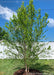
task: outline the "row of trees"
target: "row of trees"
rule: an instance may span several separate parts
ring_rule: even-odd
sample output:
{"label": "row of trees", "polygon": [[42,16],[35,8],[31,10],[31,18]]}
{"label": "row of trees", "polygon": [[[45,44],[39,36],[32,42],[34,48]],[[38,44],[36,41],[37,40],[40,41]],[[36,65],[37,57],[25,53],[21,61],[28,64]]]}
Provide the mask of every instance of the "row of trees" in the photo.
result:
{"label": "row of trees", "polygon": [[7,33],[1,26],[0,28],[0,41],[4,39],[5,39],[5,35],[7,35]]}
{"label": "row of trees", "polygon": [[[13,14],[13,18],[10,19],[9,23],[6,23],[5,27],[7,28],[8,32],[9,33],[4,35],[6,41],[8,41],[9,45],[10,43],[12,47],[17,50],[18,54],[19,55],[17,55],[19,59],[21,57],[25,65],[26,70],[25,68],[25,70],[26,72],[30,70],[29,69],[30,65],[34,63],[36,60],[37,58],[38,60],[38,55],[46,50],[46,48],[41,47],[45,45],[43,43],[41,44],[42,43],[38,43],[46,37],[45,32],[47,31],[45,30],[44,32],[44,29],[47,25],[49,22],[47,21],[48,15],[46,12],[45,14],[42,18],[41,13],[41,9],[36,10],[33,4],[33,0],[30,0],[29,3],[30,4],[25,7],[24,5],[24,1],[21,6],[17,11],[17,16]],[[8,39],[7,37],[8,34]],[[18,44],[20,45],[17,45]]]}

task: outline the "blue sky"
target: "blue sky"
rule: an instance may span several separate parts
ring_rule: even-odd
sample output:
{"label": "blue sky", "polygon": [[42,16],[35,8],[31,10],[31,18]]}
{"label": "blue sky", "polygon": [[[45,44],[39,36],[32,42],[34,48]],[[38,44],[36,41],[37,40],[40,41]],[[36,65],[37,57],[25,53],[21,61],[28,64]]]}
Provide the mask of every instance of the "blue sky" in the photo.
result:
{"label": "blue sky", "polygon": [[[48,32],[46,32],[46,35],[48,39],[46,40],[49,41],[54,41],[54,0],[34,0],[34,5],[36,9],[41,8],[41,13],[43,17],[44,15],[44,13],[47,12],[49,16],[48,18],[49,22],[49,23],[46,28],[47,30],[48,28]],[[4,27],[6,22],[8,22],[10,17],[12,17],[13,11],[15,14],[16,16],[16,11],[21,5],[22,1],[24,1],[26,7],[26,4],[29,4],[29,0],[0,0],[0,26],[3,28]]]}

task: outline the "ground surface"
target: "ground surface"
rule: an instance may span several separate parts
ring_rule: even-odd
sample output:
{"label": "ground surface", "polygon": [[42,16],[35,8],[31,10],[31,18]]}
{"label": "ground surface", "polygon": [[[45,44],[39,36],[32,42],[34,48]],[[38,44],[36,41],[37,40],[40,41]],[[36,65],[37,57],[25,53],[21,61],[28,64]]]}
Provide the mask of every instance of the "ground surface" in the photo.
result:
{"label": "ground surface", "polygon": [[[24,67],[25,66],[21,63],[20,62],[19,60],[10,59],[8,60],[9,59],[2,60],[4,59],[0,59],[0,75],[13,75],[13,73],[19,69]],[[54,75],[54,60],[38,60],[35,65],[34,65],[30,68],[34,68],[40,71],[41,72],[46,74],[47,75]]]}
{"label": "ground surface", "polygon": [[29,72],[25,72],[25,68],[21,68],[23,69],[17,70],[18,71],[14,72],[14,75],[43,75],[39,70],[31,69],[29,69]]}

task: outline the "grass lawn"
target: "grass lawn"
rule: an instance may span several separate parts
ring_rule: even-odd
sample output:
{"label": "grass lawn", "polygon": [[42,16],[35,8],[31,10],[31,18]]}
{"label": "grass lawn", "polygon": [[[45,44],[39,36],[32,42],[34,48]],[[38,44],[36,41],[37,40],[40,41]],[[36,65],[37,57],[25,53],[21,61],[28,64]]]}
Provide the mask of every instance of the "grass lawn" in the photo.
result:
{"label": "grass lawn", "polygon": [[[0,59],[0,75],[13,75],[14,72],[17,70],[21,68],[23,68],[24,65],[22,63],[20,63],[20,60],[16,60],[16,59]],[[38,60],[38,61],[36,61],[36,64],[32,66],[32,68],[36,68],[37,70],[40,70],[41,72],[46,73],[45,75],[54,75],[54,60]],[[34,67],[34,66],[36,66]],[[43,75],[44,75],[44,74]]]}

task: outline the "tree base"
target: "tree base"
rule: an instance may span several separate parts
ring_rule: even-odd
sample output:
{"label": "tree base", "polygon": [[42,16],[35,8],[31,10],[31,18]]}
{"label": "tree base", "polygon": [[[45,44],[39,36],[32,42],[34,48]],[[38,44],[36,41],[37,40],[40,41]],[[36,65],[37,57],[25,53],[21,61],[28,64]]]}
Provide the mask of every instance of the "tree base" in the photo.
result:
{"label": "tree base", "polygon": [[33,69],[29,69],[29,72],[25,72],[25,71],[24,67],[23,69],[21,69],[15,72],[13,75],[42,75],[42,73],[38,70]]}

